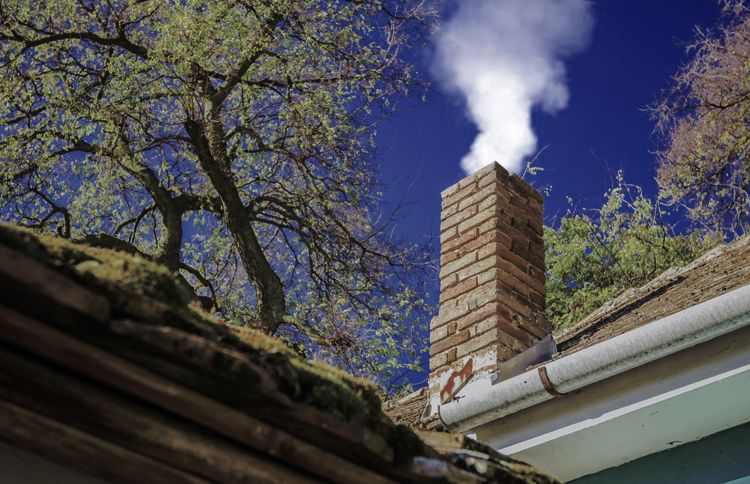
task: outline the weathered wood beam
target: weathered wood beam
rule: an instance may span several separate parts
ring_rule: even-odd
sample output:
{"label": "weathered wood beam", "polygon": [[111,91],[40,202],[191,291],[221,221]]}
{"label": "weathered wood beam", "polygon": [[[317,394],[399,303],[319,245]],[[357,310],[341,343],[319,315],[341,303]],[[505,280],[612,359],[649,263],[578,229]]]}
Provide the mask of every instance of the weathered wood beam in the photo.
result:
{"label": "weathered wood beam", "polygon": [[222,482],[307,483],[320,481],[235,443],[186,420],[135,401],[120,393],[109,391],[80,379],[69,373],[64,373],[0,345],[0,398],[108,442],[163,462],[171,466],[210,480]]}
{"label": "weathered wood beam", "polygon": [[[241,410],[251,410],[254,415],[321,447],[340,450],[345,457],[367,463],[369,467],[378,469],[394,464],[393,451],[382,436],[363,426],[342,422],[317,409],[293,404],[288,397],[278,390],[276,382],[278,376],[269,369],[249,359],[247,355],[228,345],[215,343],[226,330],[187,320],[175,313],[171,307],[147,297],[130,294],[127,290],[103,286],[95,288],[106,293],[106,298],[82,286],[75,280],[48,267],[36,260],[0,244],[0,254],[12,255],[12,263],[0,269],[0,279],[11,279],[18,295],[5,302],[12,307],[17,307],[20,299],[24,300],[19,310],[45,321],[55,327],[159,374]],[[134,310],[139,316],[148,317],[148,322],[125,320],[105,321],[106,312],[96,310],[107,306],[108,300],[112,305],[111,312],[122,314],[123,310]],[[65,311],[66,306],[72,306],[73,312]],[[351,444],[346,446],[339,445],[342,440]],[[131,344],[123,344],[125,337]],[[367,422],[378,427],[378,422]]]}
{"label": "weathered wood beam", "polygon": [[206,484],[210,482],[157,461],[77,430],[6,401],[0,399],[0,439],[64,465],[72,467],[92,475],[117,483],[128,484],[156,483],[171,484],[177,482],[189,484]]}
{"label": "weathered wood beam", "polygon": [[96,321],[106,321],[110,315],[110,305],[106,298],[76,284],[72,284],[69,278],[27,256],[0,244],[0,284],[4,280],[13,280],[14,287],[8,287],[11,296],[25,298],[28,290],[28,295],[48,301],[58,306],[69,309]]}
{"label": "weathered wood beam", "polygon": [[150,372],[96,347],[69,336],[62,332],[19,314],[8,308],[0,307],[0,339],[34,353],[63,367],[86,376],[99,383],[119,390],[188,419],[285,462],[335,482],[351,482],[362,481],[376,483],[393,482],[379,473],[366,469],[302,440],[246,414]]}
{"label": "weathered wood beam", "polygon": [[[126,339],[133,342],[133,346],[146,344],[153,357],[142,353],[131,353],[123,356],[164,376],[207,394],[235,408],[246,411],[263,420],[267,421],[323,448],[334,448],[361,461],[366,460],[379,468],[394,464],[394,453],[383,437],[363,427],[346,423],[312,407],[295,404],[279,390],[275,382],[279,377],[270,369],[251,359],[245,354],[225,347],[205,338],[175,328],[145,324],[130,320],[118,320],[111,323],[112,330],[121,339]],[[114,351],[121,350],[124,346],[121,340]]]}
{"label": "weathered wood beam", "polygon": [[[0,303],[9,306],[4,310],[26,319],[82,345],[73,353],[63,345],[58,347],[53,339],[46,343],[34,342],[36,330],[23,329],[17,324],[14,338],[19,337],[37,354],[54,353],[61,366],[73,365],[78,371],[98,358],[85,358],[79,362],[80,351],[91,353],[91,349],[135,368],[148,368],[148,374],[167,386],[161,396],[153,387],[145,386],[134,396],[152,402],[167,398],[159,404],[163,408],[196,421],[263,452],[267,450],[272,455],[288,454],[284,446],[291,445],[303,459],[286,456],[286,462],[329,479],[347,481],[354,475],[406,482],[422,482],[422,478],[412,472],[407,461],[395,467],[394,450],[384,437],[392,438],[393,429],[380,421],[344,422],[310,406],[296,404],[276,387],[281,369],[263,359],[256,360],[239,341],[224,328],[210,324],[163,303],[102,281],[91,281],[91,287],[84,287],[79,280],[0,244],[0,248],[15,256],[13,267],[0,268],[0,285],[13,288],[0,296]],[[171,388],[179,388],[183,395],[211,396],[212,404],[236,411],[229,420],[245,418],[239,427],[218,420],[216,414],[192,416],[193,407],[171,394]],[[271,449],[260,439],[249,439],[247,431],[257,425],[279,438]],[[116,388],[125,389],[139,385],[138,377],[113,384]],[[118,376],[128,373],[115,365],[111,370]],[[330,457],[321,461],[313,455],[317,452]],[[109,385],[109,377],[100,375],[98,380]],[[89,370],[98,373],[97,362]],[[425,452],[430,456],[435,453],[425,446]],[[124,318],[134,318],[146,320],[135,322]],[[0,333],[2,329],[2,311],[0,311]]]}

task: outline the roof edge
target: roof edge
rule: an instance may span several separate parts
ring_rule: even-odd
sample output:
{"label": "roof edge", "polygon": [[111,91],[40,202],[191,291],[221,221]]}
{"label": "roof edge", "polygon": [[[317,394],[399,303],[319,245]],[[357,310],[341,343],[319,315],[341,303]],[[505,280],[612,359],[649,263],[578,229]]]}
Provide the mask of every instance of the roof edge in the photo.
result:
{"label": "roof edge", "polygon": [[439,416],[450,431],[465,431],[599,381],[731,332],[750,324],[750,285],[746,285],[732,291],[589,347],[493,385],[488,377],[469,383],[459,394],[459,398],[438,408]]}

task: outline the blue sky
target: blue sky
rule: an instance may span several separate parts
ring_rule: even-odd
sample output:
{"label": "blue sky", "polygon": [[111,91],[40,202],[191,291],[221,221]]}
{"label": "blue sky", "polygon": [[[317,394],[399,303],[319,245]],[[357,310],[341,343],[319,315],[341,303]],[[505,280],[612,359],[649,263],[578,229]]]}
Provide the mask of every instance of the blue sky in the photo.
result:
{"label": "blue sky", "polygon": [[[655,192],[655,159],[652,153],[656,147],[652,121],[643,109],[668,85],[670,77],[686,59],[685,46],[693,38],[694,26],[710,27],[719,19],[720,7],[715,0],[608,0],[592,2],[593,29],[588,47],[564,60],[569,100],[567,107],[551,115],[534,108],[531,122],[540,147],[547,146],[538,161],[545,171],[532,180],[535,184],[549,184],[553,188],[545,204],[545,216],[548,221],[567,208],[566,197],[571,196],[582,206],[596,206],[617,169],[625,169],[626,180],[642,185],[650,194]],[[429,71],[435,53],[426,48],[413,56],[420,70],[434,81],[424,105],[417,100],[402,102],[400,110],[380,126],[377,141],[381,175],[387,185],[386,198],[392,205],[402,199],[410,202],[399,225],[400,236],[418,240],[439,232],[439,192],[465,176],[459,164],[477,134],[476,126],[467,118],[465,101],[440,84]],[[447,9],[444,22],[451,20],[451,9]]]}
{"label": "blue sky", "polygon": [[[537,107],[530,113],[538,147],[548,146],[538,159],[545,171],[531,180],[535,184],[552,186],[551,192],[545,203],[545,219],[550,223],[567,209],[566,197],[571,196],[581,207],[597,207],[618,169],[624,169],[626,181],[642,185],[648,194],[656,193],[654,151],[657,147],[652,121],[644,110],[668,84],[671,76],[686,59],[686,45],[693,39],[695,26],[710,27],[719,19],[720,7],[715,0],[608,0],[591,2],[590,9],[593,24],[588,45],[578,53],[563,59],[566,71],[564,79],[569,95],[567,107],[549,115]],[[459,163],[469,150],[477,134],[477,126],[468,118],[465,100],[446,89],[430,72],[435,58],[434,49],[425,49],[413,54],[419,69],[434,81],[426,102],[404,101],[397,113],[380,126],[377,141],[382,180],[386,183],[386,202],[391,205],[408,202],[399,221],[397,235],[417,242],[431,241],[434,252],[438,253],[440,191],[466,176]],[[426,375],[409,376],[414,386],[421,386]],[[450,22],[454,8],[446,8],[444,22]],[[433,294],[437,292],[437,274],[429,287]],[[466,2],[500,0],[460,0]]]}

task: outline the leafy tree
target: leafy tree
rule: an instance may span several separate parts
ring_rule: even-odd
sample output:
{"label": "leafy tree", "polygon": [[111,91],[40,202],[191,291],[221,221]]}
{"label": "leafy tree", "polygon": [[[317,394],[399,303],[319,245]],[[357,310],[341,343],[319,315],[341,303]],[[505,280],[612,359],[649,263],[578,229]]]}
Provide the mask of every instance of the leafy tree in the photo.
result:
{"label": "leafy tree", "polygon": [[725,1],[725,13],[729,19],[723,27],[714,32],[699,32],[696,41],[690,46],[691,60],[675,75],[672,87],[661,101],[652,107],[660,132],[665,136],[666,146],[658,154],[659,161],[658,180],[661,191],[670,204],[686,207],[690,217],[708,230],[727,235],[745,234],[750,227],[750,15],[741,1]]}
{"label": "leafy tree", "polygon": [[287,0],[117,0],[105,2],[86,0],[0,0],[0,196],[1,218],[77,240],[129,250],[162,263],[189,281],[204,302],[229,320],[277,334],[356,373],[388,379],[415,356],[399,357],[417,350],[407,321],[426,308],[412,284],[418,281],[424,253],[392,240],[390,219],[382,216],[372,162],[372,127],[418,80],[399,54],[432,20],[432,14],[421,1]]}
{"label": "leafy tree", "polygon": [[613,187],[605,193],[603,205],[599,209],[578,211],[571,207],[566,215],[560,219],[558,229],[545,227],[545,260],[547,267],[547,303],[549,320],[555,327],[564,327],[575,323],[628,288],[639,287],[669,268],[683,265],[690,262],[717,242],[715,238],[703,236],[701,230],[679,235],[675,226],[668,223],[664,206],[646,197],[638,186],[626,184],[620,171]]}

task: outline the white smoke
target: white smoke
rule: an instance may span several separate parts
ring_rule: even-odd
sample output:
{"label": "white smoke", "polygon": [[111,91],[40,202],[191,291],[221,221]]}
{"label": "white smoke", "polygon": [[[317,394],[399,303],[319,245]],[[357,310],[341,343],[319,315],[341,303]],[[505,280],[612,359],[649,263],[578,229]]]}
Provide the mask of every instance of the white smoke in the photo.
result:
{"label": "white smoke", "polygon": [[569,95],[565,82],[565,69],[562,59],[584,48],[588,43],[593,23],[590,1],[586,0],[460,0],[459,6],[438,35],[435,67],[438,75],[445,84],[465,97],[469,116],[478,127],[479,133],[461,163],[463,170],[470,173],[495,160],[510,170],[519,172],[525,157],[535,153],[537,140],[531,126],[531,109],[538,104],[546,113],[553,113],[567,106]]}

